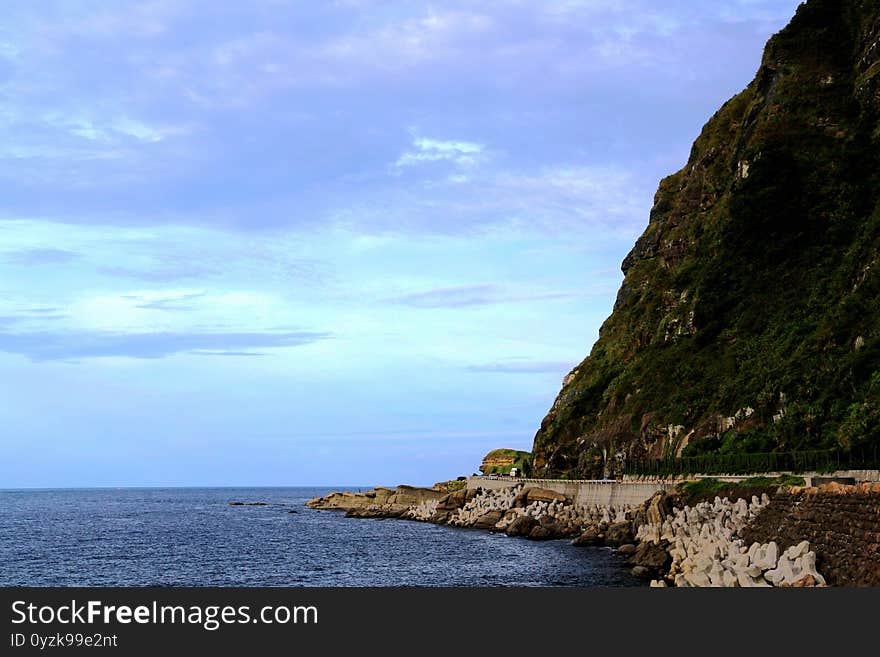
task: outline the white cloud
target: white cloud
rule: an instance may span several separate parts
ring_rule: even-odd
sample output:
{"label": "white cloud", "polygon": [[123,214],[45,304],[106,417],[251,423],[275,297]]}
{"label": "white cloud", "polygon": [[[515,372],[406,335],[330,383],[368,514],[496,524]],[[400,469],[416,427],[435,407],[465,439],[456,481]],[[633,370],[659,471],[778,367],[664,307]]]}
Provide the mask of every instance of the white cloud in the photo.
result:
{"label": "white cloud", "polygon": [[484,146],[474,142],[455,140],[440,140],[428,138],[415,138],[412,144],[415,149],[403,153],[395,162],[394,167],[401,168],[429,162],[447,161],[461,167],[469,167],[476,164],[485,157]]}
{"label": "white cloud", "polygon": [[117,142],[121,139],[133,139],[139,142],[155,143],[164,140],[167,136],[188,134],[192,128],[187,125],[151,125],[143,121],[124,116],[119,116],[112,118],[86,117],[68,113],[52,112],[43,115],[42,119],[43,123],[51,127],[62,130],[71,135],[95,142]]}
{"label": "white cloud", "polygon": [[[208,323],[219,323],[232,322],[254,328],[286,318],[285,308],[272,294],[256,291],[222,291],[210,292],[198,289],[172,289],[168,290],[141,290],[89,296],[78,299],[65,309],[74,327],[92,330],[134,331],[193,327]],[[247,317],[243,323],[241,317]]]}
{"label": "white cloud", "polygon": [[543,291],[539,292],[511,291],[494,284],[481,284],[434,289],[407,294],[387,299],[384,302],[394,304],[427,309],[478,307],[499,304],[572,299],[576,295],[569,291]]}
{"label": "white cloud", "polygon": [[75,136],[81,137],[92,141],[107,140],[108,137],[106,133],[99,129],[90,121],[83,119],[70,121],[67,128],[69,133]]}
{"label": "white cloud", "polygon": [[160,129],[155,128],[139,121],[127,118],[121,118],[114,121],[112,125],[113,130],[119,134],[134,138],[140,141],[149,142],[157,142],[165,138],[165,133]]}

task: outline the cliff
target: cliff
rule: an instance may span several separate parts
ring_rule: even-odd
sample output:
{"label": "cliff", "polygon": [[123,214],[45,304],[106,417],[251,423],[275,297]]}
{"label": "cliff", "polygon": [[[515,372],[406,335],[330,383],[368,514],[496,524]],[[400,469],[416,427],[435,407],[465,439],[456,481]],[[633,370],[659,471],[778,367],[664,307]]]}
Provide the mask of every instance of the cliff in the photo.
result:
{"label": "cliff", "polygon": [[529,475],[531,471],[531,453],[503,448],[493,450],[484,457],[479,468],[482,474],[494,474],[509,475],[512,468],[517,468],[520,473],[525,476]]}
{"label": "cliff", "polygon": [[768,42],[757,77],[713,116],[695,142],[686,166],[660,183],[647,228],[621,266],[625,275],[613,310],[589,356],[569,374],[534,440],[534,469],[538,476],[597,476],[614,471],[615,459],[723,452],[767,452],[857,445],[880,440],[880,125],[880,5],[876,0],[811,0],[801,5],[791,23]]}

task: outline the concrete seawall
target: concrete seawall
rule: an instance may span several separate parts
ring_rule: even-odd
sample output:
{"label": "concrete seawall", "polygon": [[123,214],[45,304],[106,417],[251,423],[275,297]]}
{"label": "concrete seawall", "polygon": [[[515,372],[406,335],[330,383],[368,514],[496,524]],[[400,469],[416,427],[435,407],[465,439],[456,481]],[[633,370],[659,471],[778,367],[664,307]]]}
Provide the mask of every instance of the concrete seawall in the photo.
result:
{"label": "concrete seawall", "polygon": [[672,491],[675,487],[675,483],[658,481],[646,482],[619,482],[576,480],[565,480],[489,477],[476,476],[467,478],[467,489],[482,488],[486,490],[497,490],[522,485],[527,488],[542,488],[563,494],[570,498],[576,506],[591,507],[595,505],[621,507],[626,505],[635,506],[647,500],[658,490]]}

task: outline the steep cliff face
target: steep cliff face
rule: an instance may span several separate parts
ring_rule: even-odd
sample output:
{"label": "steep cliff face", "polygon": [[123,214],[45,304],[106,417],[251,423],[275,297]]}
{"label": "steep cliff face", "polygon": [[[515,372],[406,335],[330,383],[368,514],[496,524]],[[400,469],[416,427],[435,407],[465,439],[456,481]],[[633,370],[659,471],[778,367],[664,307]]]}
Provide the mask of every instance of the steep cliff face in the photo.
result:
{"label": "steep cliff face", "polygon": [[768,42],[756,79],[714,115],[695,142],[685,168],[661,181],[647,228],[623,263],[624,279],[613,310],[588,358],[570,373],[534,440],[534,464],[537,474],[595,476],[614,470],[614,460],[627,456],[652,457],[721,451],[766,451],[845,446],[880,439],[880,116],[880,2],[876,0],[812,0],[801,5],[791,23]]}

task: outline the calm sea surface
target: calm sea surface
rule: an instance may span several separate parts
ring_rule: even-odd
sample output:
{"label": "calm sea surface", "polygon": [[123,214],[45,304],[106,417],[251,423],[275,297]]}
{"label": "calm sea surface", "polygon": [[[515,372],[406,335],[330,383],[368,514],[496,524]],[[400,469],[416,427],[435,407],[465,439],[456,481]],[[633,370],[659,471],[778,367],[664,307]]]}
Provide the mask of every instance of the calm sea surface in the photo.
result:
{"label": "calm sea surface", "polygon": [[[304,509],[304,501],[340,488],[174,488],[162,489],[0,490],[0,586],[137,586],[141,585],[216,586],[637,586],[644,584],[630,575],[622,559],[606,548],[574,548],[566,541],[536,542],[489,533],[399,520],[346,519],[341,513]],[[268,506],[229,506],[230,501],[267,502]]]}

